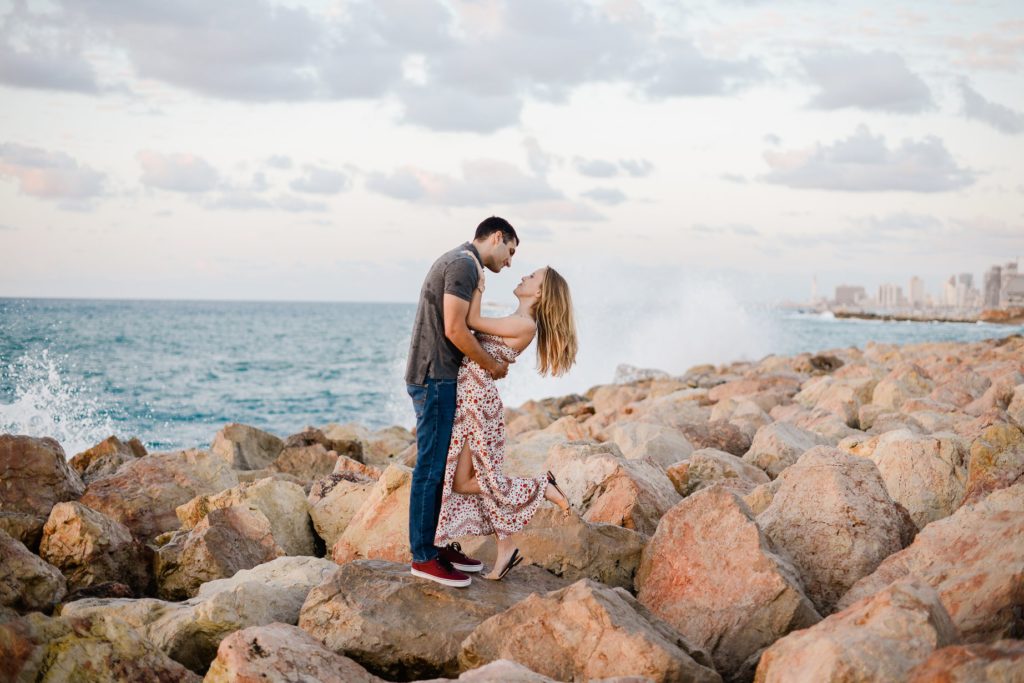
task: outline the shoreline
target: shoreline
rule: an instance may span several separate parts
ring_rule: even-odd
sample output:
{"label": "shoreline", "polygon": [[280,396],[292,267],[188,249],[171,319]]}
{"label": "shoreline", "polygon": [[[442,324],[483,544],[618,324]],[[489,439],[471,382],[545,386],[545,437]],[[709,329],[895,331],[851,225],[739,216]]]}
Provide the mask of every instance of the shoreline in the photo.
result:
{"label": "shoreline", "polygon": [[1010,308],[1008,309],[987,309],[976,315],[961,316],[919,313],[878,313],[865,311],[829,310],[837,319],[856,319],[901,322],[918,322],[963,323],[967,324],[984,323],[1007,325],[1019,325],[1024,324],[1024,308]]}

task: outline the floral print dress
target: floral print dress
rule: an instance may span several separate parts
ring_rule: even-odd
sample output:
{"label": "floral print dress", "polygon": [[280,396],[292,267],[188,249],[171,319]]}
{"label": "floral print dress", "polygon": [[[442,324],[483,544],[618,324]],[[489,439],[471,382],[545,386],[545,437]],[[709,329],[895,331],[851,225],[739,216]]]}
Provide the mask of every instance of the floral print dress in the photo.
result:
{"label": "floral print dress", "polygon": [[[502,539],[521,530],[530,520],[543,500],[547,481],[545,477],[526,478],[508,477],[503,474],[503,468],[506,440],[503,405],[493,378],[475,362],[465,357],[458,373],[456,410],[451,441],[448,452],[441,507],[434,545],[443,546],[460,537],[496,534]],[[459,455],[468,440],[472,457],[473,467],[482,494],[464,495],[452,490]],[[484,350],[500,360],[513,361],[519,354],[498,337],[479,333],[478,338]]]}

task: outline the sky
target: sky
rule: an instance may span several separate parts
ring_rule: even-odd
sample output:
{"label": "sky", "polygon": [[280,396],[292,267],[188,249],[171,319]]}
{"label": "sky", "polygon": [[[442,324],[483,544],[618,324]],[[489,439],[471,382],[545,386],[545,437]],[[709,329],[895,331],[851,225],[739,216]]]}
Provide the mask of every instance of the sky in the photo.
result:
{"label": "sky", "polygon": [[494,292],[510,291],[525,272],[550,263],[593,298],[633,299],[694,282],[719,282],[742,301],[805,300],[814,277],[822,294],[841,284],[901,284],[918,274],[933,295],[950,274],[983,270],[1024,256],[1024,5],[1019,2],[838,2],[730,0],[721,2],[514,0],[216,0],[0,0],[0,296],[413,302],[432,259],[472,236],[476,224],[491,214],[508,218],[523,238],[511,269],[487,281]]}

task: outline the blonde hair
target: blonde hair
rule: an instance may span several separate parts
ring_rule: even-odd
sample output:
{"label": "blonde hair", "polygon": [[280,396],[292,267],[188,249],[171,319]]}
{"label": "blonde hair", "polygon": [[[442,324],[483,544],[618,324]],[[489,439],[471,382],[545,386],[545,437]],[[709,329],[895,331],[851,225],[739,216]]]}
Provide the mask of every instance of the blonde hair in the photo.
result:
{"label": "blonde hair", "polygon": [[552,268],[547,267],[540,289],[540,295],[533,308],[533,312],[537,327],[537,351],[539,372],[543,375],[559,376],[565,374],[575,362],[577,351],[577,335],[570,292],[568,285],[564,278]]}

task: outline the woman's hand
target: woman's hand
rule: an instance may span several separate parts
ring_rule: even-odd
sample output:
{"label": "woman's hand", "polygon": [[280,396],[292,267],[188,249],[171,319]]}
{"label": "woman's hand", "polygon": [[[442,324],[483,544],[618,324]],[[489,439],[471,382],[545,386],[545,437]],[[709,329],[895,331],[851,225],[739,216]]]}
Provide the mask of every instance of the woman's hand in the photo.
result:
{"label": "woman's hand", "polygon": [[477,290],[482,294],[485,290],[485,273],[483,267],[477,263],[478,273],[478,281]]}

